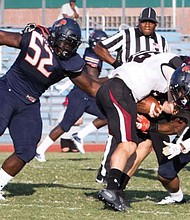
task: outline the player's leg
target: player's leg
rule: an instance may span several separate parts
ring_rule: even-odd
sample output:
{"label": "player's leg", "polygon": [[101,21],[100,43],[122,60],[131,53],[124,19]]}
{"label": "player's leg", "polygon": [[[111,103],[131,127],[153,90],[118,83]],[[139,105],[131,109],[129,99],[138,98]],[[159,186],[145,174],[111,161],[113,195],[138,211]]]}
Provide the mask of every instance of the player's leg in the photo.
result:
{"label": "player's leg", "polygon": [[168,191],[169,195],[160,201],[158,204],[162,205],[174,203],[181,204],[186,202],[186,198],[185,200],[180,184],[180,181],[178,175],[178,174],[183,167],[185,167],[190,160],[190,152],[187,154],[181,154],[169,160],[168,158],[164,156],[163,160],[162,160],[158,170],[158,178],[160,182],[161,182],[164,188]]}
{"label": "player's leg", "polygon": [[[1,82],[0,97],[0,104],[1,108],[0,121],[0,136],[2,136],[9,124],[11,120],[15,107],[16,105],[17,107],[17,97],[10,91],[8,89],[5,83],[1,79],[0,84]],[[1,167],[0,172],[0,200],[4,200],[5,199],[3,195],[2,194],[2,190],[12,179],[17,172],[18,174],[18,170],[22,169],[22,168],[24,165],[22,161],[16,156],[12,155],[4,161]],[[15,170],[15,167],[11,165],[18,164],[19,168]],[[12,164],[10,158],[12,158]],[[13,170],[11,169],[12,167],[13,169]]]}
{"label": "player's leg", "polygon": [[107,176],[109,172],[110,168],[110,159],[113,152],[117,146],[115,138],[113,136],[109,134],[106,141],[105,151],[104,152],[101,164],[98,170],[98,172],[96,178],[96,182],[101,183],[106,183],[107,181]]}
{"label": "player's leg", "polygon": [[41,137],[42,127],[42,122],[40,112],[40,104],[36,103],[31,105],[25,105],[20,99],[17,104],[19,106],[19,110],[16,111],[10,122],[9,127],[9,131],[14,144],[14,153],[7,158],[3,163],[0,172],[0,190],[2,190],[13,178],[15,176],[22,170],[26,163],[27,163],[33,159],[35,155],[37,143],[38,143]]}
{"label": "player's leg", "polygon": [[125,173],[123,174],[122,179],[121,187],[120,187],[122,191],[125,189],[130,179],[134,174],[140,165],[151,152],[152,150],[152,144],[151,140],[147,139],[148,140],[143,141],[140,143],[139,143],[137,148],[134,154],[132,155],[131,156],[128,161],[125,169]]}
{"label": "player's leg", "polygon": [[69,102],[66,110],[62,120],[61,121],[57,126],[53,128],[50,132],[40,144],[37,148],[36,152],[36,156],[35,158],[40,162],[44,162],[46,161],[45,157],[45,153],[50,146],[65,132],[68,132],[70,129],[80,117],[81,117],[85,110],[86,106],[86,100],[83,99],[77,89],[73,89],[69,94],[68,96]]}
{"label": "player's leg", "polygon": [[[126,207],[123,201],[123,195],[119,194],[122,175],[123,175],[127,162],[130,157],[135,151],[137,147],[138,139],[136,132],[136,105],[132,96],[131,92],[122,80],[114,78],[115,79],[111,79],[102,85],[98,91],[97,96],[97,102],[106,114],[109,128],[115,138],[117,142],[117,146],[113,153],[111,157],[111,168],[108,175],[107,186],[104,190],[100,191],[98,196],[100,200],[104,201],[115,209],[121,211],[123,211]],[[125,97],[122,95],[125,94]]]}
{"label": "player's leg", "polygon": [[77,149],[82,153],[86,153],[85,152],[83,144],[83,139],[89,134],[106,125],[107,123],[107,121],[105,117],[101,112],[96,103],[96,101],[94,97],[88,96],[87,95],[88,99],[88,105],[86,109],[85,108],[85,112],[94,116],[97,116],[98,118],[94,120],[94,121],[90,123],[78,132],[73,134],[72,137],[72,139],[76,145]]}

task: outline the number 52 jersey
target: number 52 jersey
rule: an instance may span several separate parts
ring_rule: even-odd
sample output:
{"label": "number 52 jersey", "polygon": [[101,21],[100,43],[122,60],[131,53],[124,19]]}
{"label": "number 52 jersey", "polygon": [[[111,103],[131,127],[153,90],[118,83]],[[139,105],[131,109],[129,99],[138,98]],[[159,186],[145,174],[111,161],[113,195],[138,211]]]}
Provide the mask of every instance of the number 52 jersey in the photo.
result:
{"label": "number 52 jersey", "polygon": [[68,60],[64,60],[60,59],[56,56],[44,35],[44,31],[40,28],[36,28],[34,31],[23,34],[22,37],[20,47],[21,50],[16,60],[12,66],[6,74],[3,79],[7,80],[8,87],[15,93],[15,95],[25,102],[29,104],[29,103],[37,101],[42,94],[48,87],[66,77],[72,78],[76,77],[80,75],[84,66],[84,62],[82,58],[76,53],[71,56]]}

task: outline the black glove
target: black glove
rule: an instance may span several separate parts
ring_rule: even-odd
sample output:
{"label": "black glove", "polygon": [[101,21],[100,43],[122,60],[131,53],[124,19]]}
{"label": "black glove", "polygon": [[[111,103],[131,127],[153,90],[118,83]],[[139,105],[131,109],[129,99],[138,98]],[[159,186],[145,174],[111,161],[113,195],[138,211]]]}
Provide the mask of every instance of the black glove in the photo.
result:
{"label": "black glove", "polygon": [[21,35],[22,34],[33,31],[36,27],[36,24],[34,23],[28,23],[25,28],[21,31]]}
{"label": "black glove", "polygon": [[115,69],[123,64],[121,63],[117,60],[115,60],[112,64],[112,65]]}

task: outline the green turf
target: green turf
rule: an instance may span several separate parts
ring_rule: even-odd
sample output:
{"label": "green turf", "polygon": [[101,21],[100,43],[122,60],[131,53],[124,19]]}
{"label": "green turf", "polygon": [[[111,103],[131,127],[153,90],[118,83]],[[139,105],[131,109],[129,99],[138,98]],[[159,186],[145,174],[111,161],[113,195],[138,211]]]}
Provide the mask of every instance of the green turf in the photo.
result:
{"label": "green turf", "polygon": [[[145,160],[134,177],[131,180],[126,191],[126,195],[132,207],[124,213],[118,212],[111,210],[105,209],[104,204],[97,199],[97,193],[104,187],[94,181],[97,173],[97,169],[100,164],[102,153],[87,153],[83,155],[71,153],[46,153],[48,161],[45,163],[40,163],[35,160],[31,161],[23,170],[5,189],[6,201],[0,201],[0,220],[8,219],[15,220],[42,220],[40,219],[57,220],[105,220],[103,219],[112,220],[136,220],[140,219],[155,220],[167,219],[190,220],[190,204],[161,206],[155,203],[167,195],[167,194],[156,178],[157,171],[157,165],[155,157],[153,153]],[[190,196],[189,165],[180,174],[183,189],[186,196],[190,201]],[[0,163],[10,154],[6,153],[0,153]]]}

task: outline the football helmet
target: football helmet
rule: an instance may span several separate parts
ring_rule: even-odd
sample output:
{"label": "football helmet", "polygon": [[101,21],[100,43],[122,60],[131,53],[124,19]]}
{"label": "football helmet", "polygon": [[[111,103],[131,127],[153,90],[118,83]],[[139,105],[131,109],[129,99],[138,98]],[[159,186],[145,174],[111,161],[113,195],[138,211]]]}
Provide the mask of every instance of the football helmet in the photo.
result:
{"label": "football helmet", "polygon": [[92,48],[94,48],[97,42],[100,41],[101,41],[107,38],[108,37],[106,33],[104,31],[100,30],[96,30],[92,32],[89,37],[89,46]]}
{"label": "football helmet", "polygon": [[63,59],[67,59],[75,53],[77,53],[76,52],[78,48],[81,43],[81,30],[78,24],[75,20],[68,18],[62,18],[54,23],[52,27],[49,29],[50,33],[49,39],[48,40],[54,51],[58,57]]}
{"label": "football helmet", "polygon": [[183,66],[175,70],[175,71],[172,75],[170,82],[170,91],[173,98],[176,104],[181,108],[186,109],[190,109],[190,65],[183,65]]}

